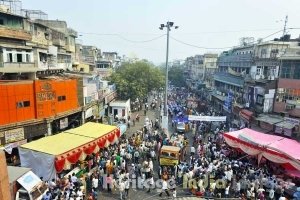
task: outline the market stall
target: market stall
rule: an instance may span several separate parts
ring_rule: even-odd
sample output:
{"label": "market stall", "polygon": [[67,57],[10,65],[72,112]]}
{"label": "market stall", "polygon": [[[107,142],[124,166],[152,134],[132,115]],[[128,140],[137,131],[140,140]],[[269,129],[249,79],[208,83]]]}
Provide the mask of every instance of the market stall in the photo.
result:
{"label": "market stall", "polygon": [[32,171],[39,176],[44,178],[44,180],[50,180],[56,177],[56,175],[64,170],[70,169],[71,165],[76,163],[85,159],[87,155],[98,152],[100,148],[106,147],[110,144],[115,143],[120,136],[120,132],[118,128],[114,126],[105,125],[97,123],[89,122],[80,127],[74,129],[68,130],[65,132],[51,136],[45,137],[40,139],[23,145],[19,147],[20,158],[22,167],[27,167],[32,168]]}
{"label": "market stall", "polygon": [[246,128],[245,128],[237,131],[229,132],[224,134],[224,138],[227,144],[232,147],[241,149],[244,152],[249,155],[258,157],[258,162],[260,162],[262,157],[263,157],[275,163],[282,164],[286,168],[293,168],[300,171],[300,145],[297,141],[290,139],[278,136],[267,134],[262,133]]}

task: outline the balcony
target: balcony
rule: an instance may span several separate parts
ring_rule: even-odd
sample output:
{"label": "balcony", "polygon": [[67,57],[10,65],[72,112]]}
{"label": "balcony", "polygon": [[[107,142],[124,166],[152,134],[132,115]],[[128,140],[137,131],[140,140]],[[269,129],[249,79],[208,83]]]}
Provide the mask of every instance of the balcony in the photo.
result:
{"label": "balcony", "polygon": [[17,62],[13,63],[2,62],[1,64],[0,62],[0,72],[5,73],[19,73],[34,72],[38,71],[38,67],[37,69],[34,65],[34,63]]}
{"label": "balcony", "polygon": [[0,37],[14,39],[29,41],[33,38],[32,37],[30,33],[22,29],[17,29],[4,26],[0,26]]}
{"label": "balcony", "polygon": [[60,38],[52,38],[52,44],[56,46],[64,47],[66,44],[65,40],[64,40]]}

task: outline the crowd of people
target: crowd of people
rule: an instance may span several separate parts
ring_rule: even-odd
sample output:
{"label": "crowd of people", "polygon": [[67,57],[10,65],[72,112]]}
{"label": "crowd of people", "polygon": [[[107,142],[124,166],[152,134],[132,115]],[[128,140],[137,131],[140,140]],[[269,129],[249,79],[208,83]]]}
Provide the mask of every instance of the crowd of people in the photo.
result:
{"label": "crowd of people", "polygon": [[[219,123],[216,127],[210,122],[186,122],[188,129],[183,140],[178,143],[173,141],[159,129],[159,119],[150,119],[146,117],[144,128],[129,136],[123,135],[117,143],[103,149],[89,157],[87,163],[88,173],[82,175],[78,178],[74,173],[66,178],[48,181],[49,192],[44,196],[44,200],[57,199],[67,200],[96,199],[102,193],[118,193],[121,200],[129,198],[134,199],[134,195],[128,191],[144,190],[147,194],[151,192],[158,196],[166,195],[176,198],[177,194],[201,196],[210,199],[217,198],[266,199],[284,199],[288,194],[284,191],[293,183],[282,180],[283,168],[265,160],[263,165],[258,166],[256,158],[247,156],[240,151],[230,148],[222,138],[222,133],[231,128],[225,123]],[[183,154],[178,165],[168,166],[159,166],[159,152],[163,145],[179,146]],[[173,101],[169,111],[171,116],[184,115],[190,111],[182,99],[192,95],[181,90],[178,94],[174,92],[170,97]],[[218,115],[212,107],[208,106],[203,115]],[[161,109],[157,100],[150,102],[151,109]],[[153,192],[155,184],[156,180],[162,180],[157,192]],[[173,129],[172,137],[180,137]],[[147,103],[143,109],[148,110]],[[294,195],[298,194],[296,190]]]}

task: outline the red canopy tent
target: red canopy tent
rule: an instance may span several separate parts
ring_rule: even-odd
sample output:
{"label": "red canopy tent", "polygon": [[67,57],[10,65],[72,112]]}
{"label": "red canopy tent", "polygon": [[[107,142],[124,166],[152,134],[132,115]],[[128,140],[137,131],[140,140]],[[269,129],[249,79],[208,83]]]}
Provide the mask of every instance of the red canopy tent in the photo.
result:
{"label": "red canopy tent", "polygon": [[285,168],[294,169],[300,170],[300,145],[297,141],[279,136],[272,135],[266,134],[252,130],[252,129],[245,128],[240,130],[232,132],[224,133],[224,138],[227,144],[232,147],[238,148],[247,154],[254,156],[258,156],[258,163],[261,159],[263,157],[275,163],[282,164]]}

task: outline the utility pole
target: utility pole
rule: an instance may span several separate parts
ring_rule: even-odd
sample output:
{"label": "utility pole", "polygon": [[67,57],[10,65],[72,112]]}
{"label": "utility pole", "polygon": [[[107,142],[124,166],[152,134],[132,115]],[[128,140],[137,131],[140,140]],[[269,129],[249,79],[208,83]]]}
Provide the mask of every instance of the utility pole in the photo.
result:
{"label": "utility pole", "polygon": [[[164,110],[163,114],[164,114],[162,118],[162,127],[165,131],[167,134],[168,130],[168,111],[167,107],[168,105],[167,101],[168,97],[168,65],[169,47],[169,32],[171,31],[171,27],[173,27],[174,23],[175,22],[168,22],[165,24],[161,24],[159,28],[160,30],[164,30],[162,29],[167,28],[167,40],[166,57],[166,75],[165,86],[164,103]],[[179,26],[174,26],[175,29],[179,28],[177,27]]]}

